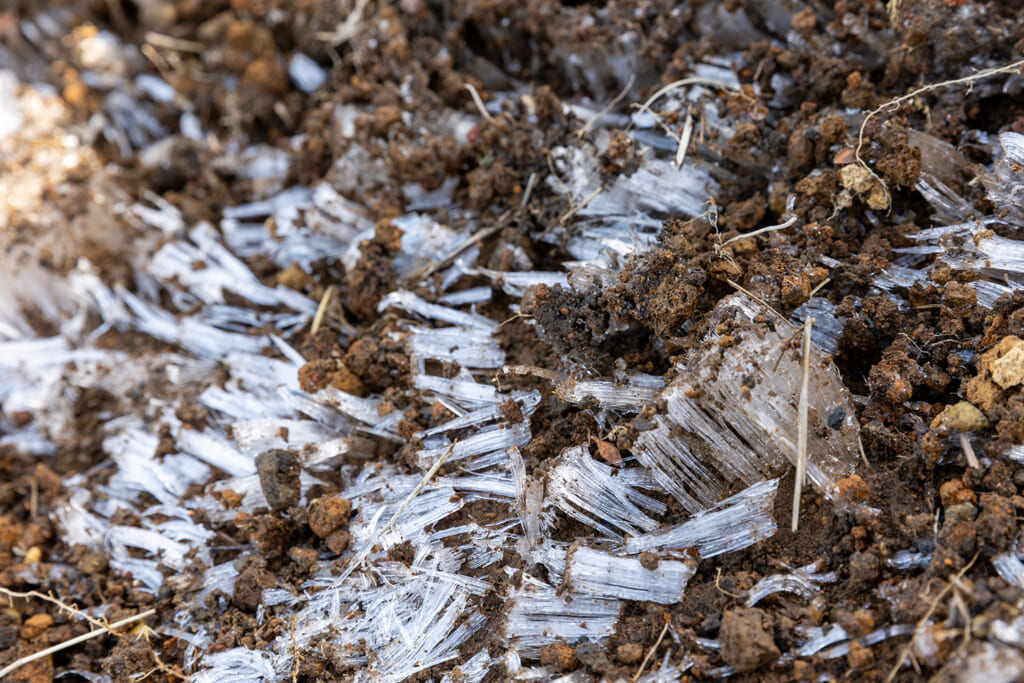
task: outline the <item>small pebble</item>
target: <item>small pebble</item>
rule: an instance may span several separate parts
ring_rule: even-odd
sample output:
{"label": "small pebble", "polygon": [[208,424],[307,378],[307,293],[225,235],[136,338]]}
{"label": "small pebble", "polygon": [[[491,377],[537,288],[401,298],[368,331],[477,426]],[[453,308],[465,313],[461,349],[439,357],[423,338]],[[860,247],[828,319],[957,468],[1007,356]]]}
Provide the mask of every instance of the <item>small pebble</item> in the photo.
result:
{"label": "small pebble", "polygon": [[43,613],[32,615],[27,619],[21,627],[19,635],[24,640],[32,640],[39,636],[52,626],[54,622],[53,618],[49,614]]}
{"label": "small pebble", "polygon": [[563,642],[556,642],[543,647],[541,651],[541,664],[554,669],[559,672],[567,672],[572,671],[578,668],[580,663],[575,650],[570,646]]}
{"label": "small pebble", "polygon": [[309,507],[309,525],[314,534],[321,538],[327,538],[347,523],[352,511],[352,504],[350,500],[338,497],[320,498],[313,501]]}
{"label": "small pebble", "polygon": [[275,510],[284,510],[297,504],[301,496],[300,472],[301,468],[294,454],[288,451],[279,449],[272,449],[258,455],[255,460],[261,486],[264,495],[270,507]]}
{"label": "small pebble", "polygon": [[978,511],[977,507],[969,502],[962,502],[944,507],[945,518],[966,521],[972,521],[977,517]]}
{"label": "small pebble", "polygon": [[616,659],[622,663],[627,665],[631,665],[640,662],[643,656],[643,647],[638,643],[631,642],[620,644],[616,649]]}

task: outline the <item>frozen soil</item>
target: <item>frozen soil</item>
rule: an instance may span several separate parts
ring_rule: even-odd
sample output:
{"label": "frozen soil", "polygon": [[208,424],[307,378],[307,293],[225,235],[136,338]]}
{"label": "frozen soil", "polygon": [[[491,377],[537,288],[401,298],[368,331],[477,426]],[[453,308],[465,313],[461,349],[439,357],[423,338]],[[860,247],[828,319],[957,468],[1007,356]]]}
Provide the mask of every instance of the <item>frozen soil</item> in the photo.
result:
{"label": "frozen soil", "polygon": [[[922,170],[921,134],[956,147],[962,167],[941,169],[944,182],[981,212],[995,212],[971,169],[992,163],[994,134],[1024,131],[1024,95],[1019,74],[929,92],[866,122],[860,156],[885,182],[859,176],[854,154],[864,113],[919,86],[1018,60],[1024,47],[1024,9],[1019,2],[674,2],[369,2],[351,40],[324,39],[350,16],[343,2],[112,1],[70,3],[54,10],[68,37],[32,44],[17,27],[37,16],[34,2],[0,11],[1,64],[27,81],[51,83],[66,110],[60,126],[83,125],[103,107],[101,91],[83,80],[74,36],[101,29],[142,47],[150,30],[185,44],[172,60],[139,52],[124,68],[163,77],[213,136],[298,151],[276,188],[236,173],[205,145],[179,134],[164,162],[152,165],[103,135],[90,142],[79,170],[39,193],[64,221],[58,226],[10,210],[1,240],[10,251],[45,243],[37,264],[46,272],[68,274],[82,255],[98,266],[105,284],[133,287],[127,245],[89,231],[99,220],[85,206],[99,197],[160,197],[179,208],[187,224],[220,220],[225,208],[324,180],[362,207],[372,229],[348,269],[339,255],[290,269],[256,255],[245,262],[265,285],[284,285],[318,302],[333,287],[324,327],[295,329],[287,339],[307,361],[297,375],[304,392],[331,387],[359,397],[380,397],[382,412],[401,414],[398,441],[364,433],[343,462],[364,469],[389,463],[415,474],[421,432],[456,416],[443,403],[414,388],[401,317],[378,306],[400,279],[401,231],[393,221],[406,212],[406,184],[432,192],[454,177],[451,201],[425,212],[460,231],[471,218],[485,230],[475,264],[497,272],[565,270],[572,225],[579,207],[558,191],[550,150],[568,143],[624,88],[611,113],[628,115],[659,87],[692,74],[696,64],[728,60],[741,86],[705,94],[735,132],[729,137],[699,121],[688,153],[711,170],[714,211],[698,216],[661,215],[653,248],[623,261],[615,283],[583,291],[556,284],[534,286],[519,300],[483,274],[464,273],[458,288],[495,285],[494,297],[476,310],[496,322],[506,363],[563,372],[567,362],[597,378],[619,371],[674,377],[676,361],[701,342],[712,309],[740,286],[788,318],[814,294],[832,303],[840,325],[833,358],[856,402],[866,464],[849,486],[861,512],[844,512],[815,490],[804,489],[798,533],[788,531],[794,474],[784,474],[775,504],[776,535],[744,550],[700,561],[679,603],[626,602],[612,636],[603,641],[548,644],[537,663],[580,680],[629,679],[670,623],[653,662],[690,660],[684,680],[887,680],[964,680],[965,659],[994,623],[1018,618],[1024,592],[998,575],[990,560],[1016,546],[1024,503],[1024,465],[1006,457],[1008,447],[1024,444],[1024,394],[1009,373],[1024,335],[1024,291],[979,306],[971,271],[938,266],[897,301],[874,282],[936,217],[917,186]],[[130,573],[112,570],[106,555],[61,534],[55,514],[76,474],[97,487],[112,475],[102,443],[104,424],[128,411],[137,398],[96,389],[70,396],[72,419],[49,456],[27,455],[15,445],[0,445],[0,589],[53,593],[112,622],[151,607],[163,615],[184,609],[219,627],[205,652],[266,648],[287,634],[287,619],[260,604],[264,589],[299,587],[323,556],[344,558],[350,541],[345,477],[321,474],[300,505],[294,459],[285,451],[260,465],[261,482],[275,506],[199,522],[215,533],[214,563],[234,562],[239,574],[229,595],[217,591],[192,604],[205,567],[196,559],[157,592],[143,590]],[[516,374],[494,378],[501,387],[542,391],[539,408],[526,418],[514,402],[502,408],[508,425],[529,421],[531,440],[520,450],[529,472],[545,473],[567,447],[584,446],[602,463],[628,457],[659,405],[618,413],[606,434],[596,403],[564,401],[545,378]],[[157,632],[146,637],[98,638],[20,668],[8,681],[89,680],[84,671],[120,680],[173,680],[185,675],[186,642]],[[88,624],[39,599],[12,598],[0,608],[0,665],[89,631]],[[506,597],[528,570],[519,554],[506,550],[500,562],[467,572],[490,582],[478,606],[488,623],[460,647],[460,657],[416,674],[411,680],[438,680],[482,650],[502,657]],[[586,130],[585,139],[607,136],[598,171],[602,184],[637,172],[641,143],[624,118]],[[811,598],[778,592],[747,608],[745,595],[761,578],[814,563],[837,576]],[[297,659],[294,680],[352,680],[359,670],[316,648]],[[779,658],[804,646],[807,627],[839,624],[853,640],[845,652]],[[144,333],[111,330],[96,345],[138,357],[174,348]],[[325,84],[306,94],[288,77],[286,54],[307,54],[328,73]],[[477,500],[437,524],[438,529],[503,521],[507,507]],[[554,540],[586,545],[597,540],[594,528],[560,515],[550,531]],[[209,410],[197,403],[177,410],[184,429],[205,429]],[[914,625],[933,618],[908,655],[908,633],[868,637],[893,625]],[[666,524],[689,517],[673,497],[655,491]],[[32,412],[4,412],[0,435],[33,423]],[[441,274],[404,283],[430,301]],[[342,135],[335,107],[357,107],[353,133]],[[215,492],[226,511],[240,507],[241,495],[229,489]],[[493,104],[492,116],[480,117],[468,84]],[[155,379],[130,391],[158,397],[170,391]],[[411,564],[415,549],[396,544],[388,559]],[[111,188],[79,190],[100,168]],[[739,237],[791,217],[792,228]],[[443,122],[452,112],[475,122],[464,130]],[[676,131],[687,117],[685,108],[664,114]],[[5,172],[41,161],[7,156]],[[969,434],[978,466],[969,463],[959,434]],[[433,374],[456,378],[460,368],[439,363]],[[483,680],[510,680],[502,663]],[[178,124],[168,109],[160,123],[173,132]],[[1019,229],[994,227],[1002,237],[1019,238]],[[35,333],[54,333],[40,315]],[[170,434],[154,432],[173,451]]]}

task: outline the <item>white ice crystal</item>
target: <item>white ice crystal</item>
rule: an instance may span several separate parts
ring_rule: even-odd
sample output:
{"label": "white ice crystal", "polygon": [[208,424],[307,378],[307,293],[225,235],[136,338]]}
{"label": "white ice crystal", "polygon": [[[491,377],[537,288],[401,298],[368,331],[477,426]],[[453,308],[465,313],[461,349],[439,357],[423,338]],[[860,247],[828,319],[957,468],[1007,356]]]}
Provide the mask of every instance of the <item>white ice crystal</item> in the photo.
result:
{"label": "white ice crystal", "polygon": [[564,584],[572,593],[603,598],[672,604],[680,601],[688,581],[695,573],[694,565],[674,560],[660,560],[654,568],[644,567],[639,559],[622,557],[584,547],[570,549],[565,572]]}
{"label": "white ice crystal", "polygon": [[512,591],[509,601],[510,605],[505,626],[505,635],[521,656],[536,659],[544,645],[560,640],[571,644],[585,638],[597,640],[613,635],[620,608],[619,601],[586,596],[560,596],[555,588],[537,579],[528,576],[523,579],[522,586]]}
{"label": "white ice crystal", "polygon": [[[658,482],[692,513],[721,501],[735,481],[751,484],[779,474],[797,459],[798,396],[803,367],[798,351],[791,350],[789,343],[796,333],[743,294],[735,294],[720,301],[712,318],[732,322],[732,342],[724,347],[716,342],[721,335],[714,331],[678,365],[679,374],[662,395],[667,413],[657,416],[655,428],[640,435],[634,451],[639,461],[651,470]],[[808,443],[808,472],[809,480],[831,496],[835,481],[854,472],[859,456],[859,427],[852,398],[831,359],[815,350],[809,365],[809,404],[815,414]]]}

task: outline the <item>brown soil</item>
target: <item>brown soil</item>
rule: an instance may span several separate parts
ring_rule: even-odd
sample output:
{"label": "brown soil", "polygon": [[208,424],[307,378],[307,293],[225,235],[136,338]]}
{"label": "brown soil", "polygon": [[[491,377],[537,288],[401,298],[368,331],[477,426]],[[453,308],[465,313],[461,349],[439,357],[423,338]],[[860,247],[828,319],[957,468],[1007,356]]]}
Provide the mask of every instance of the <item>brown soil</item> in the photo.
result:
{"label": "brown soil", "polygon": [[[1016,542],[1024,509],[1024,466],[1000,457],[1008,445],[1024,443],[1024,294],[1002,298],[991,311],[978,306],[967,274],[937,268],[931,282],[915,284],[904,307],[872,290],[872,278],[893,262],[911,233],[931,225],[931,211],[915,188],[923,154],[906,131],[921,131],[962,149],[971,162],[992,162],[977,135],[1022,129],[1024,97],[997,89],[947,89],[878,116],[865,127],[862,158],[885,179],[886,192],[852,160],[859,134],[846,109],[870,109],[923,83],[961,77],[972,60],[1013,61],[1024,45],[1022,3],[937,0],[813,3],[777,27],[744,0],[722,3],[723,12],[753,17],[758,40],[734,45],[731,31],[702,18],[718,3],[520,1],[371,3],[365,31],[337,48],[315,36],[345,20],[337,2],[176,1],[164,3],[68,2],[77,27],[99,26],[137,44],[153,29],[202,46],[184,67],[165,75],[209,130],[283,146],[291,135],[305,135],[293,182],[327,180],[367,207],[377,228],[350,272],[330,261],[303,277],[255,259],[248,265],[265,280],[319,295],[334,285],[349,335],[302,332],[292,341],[308,360],[298,376],[305,391],[331,386],[359,396],[378,395],[402,416],[403,446],[367,437],[349,459],[408,462],[415,432],[453,417],[444,406],[409,391],[410,361],[393,321],[376,310],[399,277],[393,263],[402,236],[390,221],[402,212],[402,185],[414,181],[430,191],[456,176],[455,201],[505,225],[481,243],[480,265],[507,272],[521,249],[538,270],[558,270],[567,246],[541,237],[570,208],[542,181],[520,206],[531,175],[548,176],[550,149],[585,125],[561,108],[587,95],[608,102],[624,87],[607,63],[621,33],[635,35],[634,86],[623,109],[717,55],[739,50],[741,91],[714,100],[738,125],[733,138],[702,137],[693,151],[716,164],[718,219],[666,217],[652,252],[626,263],[617,285],[586,295],[559,286],[534,288],[512,321],[502,294],[484,312],[503,324],[499,334],[509,362],[560,370],[562,357],[601,376],[618,367],[659,375],[698,340],[707,316],[736,283],[788,316],[820,286],[845,323],[835,359],[851,392],[863,398],[858,415],[868,468],[843,485],[879,515],[845,513],[805,489],[798,535],[788,531],[793,476],[784,478],[777,501],[778,534],[751,549],[702,562],[678,605],[628,603],[609,642],[549,644],[539,662],[563,673],[581,669],[613,679],[632,675],[668,620],[695,662],[686,680],[703,680],[728,663],[737,681],[882,680],[900,659],[906,637],[871,644],[862,637],[886,625],[916,623],[949,580],[962,570],[971,590],[958,592],[979,635],[993,619],[1016,617],[1021,593],[996,575],[989,560]],[[0,446],[0,589],[53,591],[84,609],[105,606],[108,622],[151,608],[172,613],[190,594],[188,571],[156,596],[141,590],[131,575],[111,571],[105,556],[58,537],[53,511],[67,495],[62,482],[83,471],[102,483],[101,425],[121,410],[117,395],[92,389],[74,396],[71,433],[52,456],[33,458]],[[262,648],[287,630],[278,618],[256,621],[262,588],[287,586],[309,574],[320,550],[344,553],[351,505],[329,480],[306,510],[299,510],[293,454],[276,450],[259,472],[273,510],[210,526],[227,547],[253,544],[230,596],[211,595],[195,612],[215,615],[222,628],[208,652],[239,646]],[[154,191],[183,209],[187,221],[216,220],[225,207],[262,195],[257,184],[211,164],[205,153],[182,140],[173,167],[144,170],[100,137],[94,150],[101,161],[123,165],[123,192]],[[175,638],[106,636],[20,668],[11,681],[77,680],[75,670],[107,673],[113,680],[174,680],[187,645]],[[536,472],[568,446],[585,444],[605,463],[628,458],[643,415],[610,438],[598,433],[593,406],[564,403],[545,380],[510,376],[502,384],[544,391],[523,456]],[[16,599],[0,608],[0,665],[85,632],[89,627],[46,601]],[[777,593],[750,610],[739,596],[765,575],[819,561],[838,576],[813,603]],[[510,100],[504,113],[472,129],[464,146],[426,124],[441,110],[477,115],[467,83],[485,96],[529,83],[532,109]],[[483,647],[500,656],[504,597],[514,579],[492,567],[483,572],[496,588],[482,600],[488,627],[465,646],[462,658],[421,674],[435,680]],[[352,143],[332,129],[337,104],[360,104],[375,111],[355,122],[358,141],[381,165],[381,173],[342,182],[339,164]],[[64,48],[57,44],[45,74],[82,123],[99,110],[100,98],[80,78]],[[798,627],[834,622],[859,639],[845,657],[776,660],[802,643]],[[297,46],[330,70],[327,87],[310,96],[292,88],[284,56]],[[73,239],[111,282],[129,283],[121,246],[99,237]],[[617,131],[600,163],[606,179],[636,171],[635,143]],[[299,680],[349,680],[355,674],[311,653],[296,672]],[[36,12],[31,2],[0,11],[0,42],[17,54],[24,39],[5,27]],[[918,670],[902,668],[896,680],[928,680],[964,642],[954,639]],[[100,345],[127,351],[163,348],[146,336],[111,332]],[[474,503],[443,524],[492,523],[506,512]],[[970,427],[992,465],[969,468],[957,436]],[[800,227],[732,241],[741,234],[781,222],[790,195]],[[553,534],[556,540],[587,542],[594,530],[560,517]],[[931,555],[924,567],[898,569],[889,561],[901,550]],[[72,194],[56,198],[70,224],[89,200]],[[14,221],[9,245],[33,240],[42,228]],[[56,253],[43,267],[65,273],[75,262]],[[979,207],[987,207],[978,189],[966,184],[957,189]],[[510,425],[526,419],[514,403],[501,408]],[[195,410],[180,417],[200,429],[208,417]],[[391,559],[411,563],[411,547],[397,546]],[[665,494],[668,522],[685,515]],[[55,562],[75,568],[67,575],[46,575]],[[721,640],[720,653],[699,647],[706,638]],[[20,427],[34,419],[31,413],[6,416]],[[239,494],[224,491],[224,504],[237,507]],[[227,96],[225,78],[238,79],[239,89]],[[454,228],[465,219],[441,209]],[[585,71],[565,55],[584,55]],[[436,374],[456,376],[458,367],[441,367]],[[936,618],[957,619],[944,605]],[[467,274],[466,286],[489,282]],[[500,666],[486,680],[505,680]]]}

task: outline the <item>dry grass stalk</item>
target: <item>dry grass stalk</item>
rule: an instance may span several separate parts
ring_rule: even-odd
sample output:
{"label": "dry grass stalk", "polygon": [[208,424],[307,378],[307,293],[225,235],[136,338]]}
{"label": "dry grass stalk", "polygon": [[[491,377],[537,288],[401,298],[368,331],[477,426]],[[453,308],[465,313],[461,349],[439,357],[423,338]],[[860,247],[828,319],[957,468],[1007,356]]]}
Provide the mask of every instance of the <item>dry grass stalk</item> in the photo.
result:
{"label": "dry grass stalk", "polygon": [[792,522],[792,531],[796,533],[798,529],[800,505],[803,485],[806,476],[808,453],[807,454],[809,404],[808,400],[811,345],[811,334],[814,318],[808,317],[804,326],[802,349],[802,369],[798,411],[798,433],[796,477],[794,487],[794,496]]}
{"label": "dry grass stalk", "polygon": [[959,581],[974,564],[980,554],[980,550],[974,556],[946,585],[934,599],[927,611],[918,622],[910,639],[903,649],[895,664],[885,679],[885,683],[890,683],[894,679],[900,668],[912,651],[914,639],[934,613],[939,603],[951,589],[959,585]]}
{"label": "dry grass stalk", "polygon": [[156,614],[156,609],[150,609],[144,612],[122,620],[108,626],[104,626],[79,636],[19,659],[9,665],[0,671],[0,680],[17,669],[24,665],[51,655],[55,653],[102,635],[107,634],[119,635],[113,630]]}
{"label": "dry grass stalk", "polygon": [[497,121],[487,110],[481,96],[475,87],[469,83],[465,83],[464,86],[470,93],[476,107],[483,118],[493,125],[497,125]]}
{"label": "dry grass stalk", "polygon": [[321,299],[317,310],[311,325],[311,334],[315,335],[323,322],[331,297],[336,293],[336,287],[330,284],[325,291]]}
{"label": "dry grass stalk", "polygon": [[747,233],[740,234],[720,244],[720,248],[738,240],[755,236],[766,233],[785,229],[790,227],[797,222],[798,217],[794,215],[781,224],[766,227]]}
{"label": "dry grass stalk", "polygon": [[674,161],[676,167],[680,169],[685,161],[687,152],[693,133],[693,119],[692,114],[688,111],[683,130],[678,142],[677,152]]}
{"label": "dry grass stalk", "polygon": [[[855,156],[857,163],[881,183],[887,199],[890,199],[890,194],[884,180],[875,173],[862,158],[861,153],[864,142],[864,131],[869,121],[884,110],[896,107],[903,103],[927,92],[946,87],[966,84],[970,85],[977,81],[996,75],[1004,73],[1013,73],[1021,69],[1024,64],[1024,59],[1007,65],[986,69],[970,76],[929,84],[916,89],[905,95],[891,99],[872,110],[865,116],[859,128],[857,145],[855,149]],[[899,5],[897,1],[895,4],[890,4],[890,12],[895,12]]]}
{"label": "dry grass stalk", "polygon": [[642,674],[652,657],[664,638],[670,626],[671,622],[668,618],[658,638],[653,646],[648,651],[638,670],[632,678],[633,682],[637,681]]}
{"label": "dry grass stalk", "polygon": [[622,91],[614,98],[600,111],[591,118],[576,134],[577,138],[581,138],[589,132],[598,121],[615,107],[620,102],[624,99],[631,89],[635,81],[635,73],[630,75],[629,79]]}
{"label": "dry grass stalk", "polygon": [[397,509],[384,528],[387,529],[392,527],[400,515],[412,501],[426,486],[436,474],[452,453],[457,442],[451,444],[434,463],[428,471]]}

